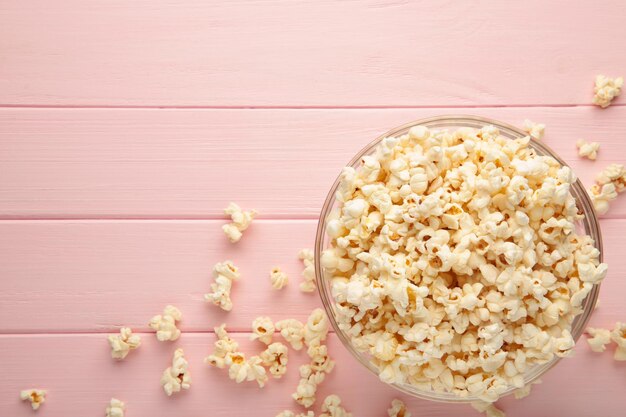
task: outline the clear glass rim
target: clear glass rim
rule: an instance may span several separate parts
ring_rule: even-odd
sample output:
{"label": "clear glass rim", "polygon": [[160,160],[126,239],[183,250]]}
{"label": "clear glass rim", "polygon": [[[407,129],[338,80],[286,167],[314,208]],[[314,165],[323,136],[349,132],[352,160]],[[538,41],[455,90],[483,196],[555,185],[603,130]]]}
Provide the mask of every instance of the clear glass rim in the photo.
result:
{"label": "clear glass rim", "polygon": [[[367,358],[364,354],[356,350],[348,337],[339,327],[334,314],[332,297],[320,263],[321,254],[324,249],[326,231],[325,220],[335,203],[335,193],[340,181],[339,173],[325,200],[318,223],[314,252],[315,271],[318,291],[330,322],[345,348],[363,365],[378,377],[379,371]],[[456,126],[481,128],[486,125],[492,125],[498,128],[502,134],[511,138],[528,136],[522,129],[509,124],[480,116],[452,114],[438,116],[416,120],[394,128],[379,136],[359,151],[346,166],[356,166],[363,156],[371,152],[384,138],[397,135],[416,125],[423,125],[431,128]],[[570,189],[584,215],[583,223],[585,232],[591,236],[595,243],[595,247],[600,251],[600,263],[603,259],[602,238],[597,216],[591,200],[580,180],[578,178]],[[403,384],[386,384],[409,395],[433,401],[455,403],[467,403],[480,400],[476,397],[469,396],[462,398],[450,393],[443,394],[432,391],[425,391]],[[591,317],[599,294],[600,284],[596,284],[584,300],[582,313],[573,320],[571,332],[574,340],[578,341]],[[556,357],[547,363],[534,366],[524,376],[526,384],[531,383],[557,364],[561,358]],[[543,143],[531,138],[530,146],[542,154],[551,156],[563,166],[568,166],[553,150]],[[516,388],[510,386],[502,396],[510,395]]]}

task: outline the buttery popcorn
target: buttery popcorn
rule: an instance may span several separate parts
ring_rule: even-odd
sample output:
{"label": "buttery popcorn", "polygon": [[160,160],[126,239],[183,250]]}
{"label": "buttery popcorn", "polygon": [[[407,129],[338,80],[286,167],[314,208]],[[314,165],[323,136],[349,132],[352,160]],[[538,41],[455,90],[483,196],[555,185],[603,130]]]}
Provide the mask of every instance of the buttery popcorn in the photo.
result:
{"label": "buttery popcorn", "polygon": [[601,75],[597,75],[595,81],[593,104],[597,105],[603,108],[609,107],[613,99],[620,95],[624,81],[622,77],[618,77],[614,79]]}
{"label": "buttery popcorn", "polygon": [[229,239],[231,243],[236,243],[241,239],[243,232],[247,229],[254,218],[258,213],[254,210],[248,211],[244,211],[235,203],[231,202],[223,212],[231,217],[232,222],[222,226],[223,231]]}
{"label": "buttery popcorn", "polygon": [[124,417],[126,408],[125,403],[118,399],[112,398],[109,405],[106,409],[106,417]]}
{"label": "buttery popcorn", "polygon": [[523,126],[523,130],[529,134],[529,135],[535,139],[540,140],[543,138],[545,130],[545,124],[539,123],[535,123],[525,118]]}
{"label": "buttery popcorn", "polygon": [[119,335],[108,335],[108,341],[110,345],[112,358],[117,359],[124,359],[130,351],[139,347],[141,343],[141,339],[139,335],[132,334],[131,328],[126,327],[121,327]]}
{"label": "buttery popcorn", "polygon": [[617,322],[614,328],[611,332],[610,336],[612,341],[616,343],[617,347],[614,355],[614,359],[618,361],[626,361],[626,323]]}
{"label": "buttery popcorn", "polygon": [[525,385],[521,388],[516,389],[513,393],[515,398],[519,400],[524,398],[530,395],[531,391],[532,385],[541,384],[542,382],[539,378],[531,383]]}
{"label": "buttery popcorn", "polygon": [[393,399],[390,407],[387,411],[389,417],[411,417],[412,415],[407,409],[403,401],[397,399]]}
{"label": "buttery popcorn", "polygon": [[45,402],[45,398],[47,393],[45,390],[39,389],[28,389],[20,391],[20,399],[23,401],[29,401],[33,410],[38,410],[41,405]]}
{"label": "buttery popcorn", "polygon": [[576,147],[578,148],[578,153],[580,157],[585,157],[591,160],[595,160],[597,157],[597,153],[599,149],[600,145],[598,142],[588,142],[580,138],[576,143]]}
{"label": "buttery popcorn", "polygon": [[278,341],[269,345],[260,355],[263,366],[267,367],[271,375],[275,378],[280,378],[287,372],[288,354],[288,347]]}
{"label": "buttery popcorn", "polygon": [[287,274],[282,271],[279,267],[273,267],[270,273],[270,278],[273,289],[279,290],[286,286],[288,282],[288,278]]}
{"label": "buttery popcorn", "polygon": [[597,352],[603,352],[606,350],[606,346],[611,342],[611,332],[607,329],[587,327],[586,332],[590,337],[587,338],[587,341],[592,351]]}
{"label": "buttery popcorn", "polygon": [[214,328],[216,336],[218,339],[214,344],[214,352],[205,358],[205,363],[207,364],[221,369],[225,367],[225,359],[229,354],[233,354],[238,351],[239,347],[238,343],[233,339],[229,337],[224,324],[221,325],[221,326]]}
{"label": "buttery popcorn", "polygon": [[626,168],[621,164],[611,164],[602,171],[596,178],[596,184],[591,187],[589,194],[596,210],[600,215],[606,213],[609,208],[609,203],[617,198],[618,193],[623,192],[626,188]]}
{"label": "buttery popcorn", "polygon": [[180,392],[182,389],[189,390],[191,383],[191,377],[188,368],[189,365],[187,360],[185,359],[183,349],[180,348],[175,350],[172,362],[172,366],[167,368],[163,373],[161,379],[161,383],[166,394],[170,396],[174,393]]}
{"label": "buttery popcorn", "polygon": [[212,303],[217,306],[226,311],[232,311],[233,304],[230,295],[231,293],[232,283],[240,278],[240,273],[237,267],[231,261],[227,260],[227,261],[217,263],[214,267],[213,271],[213,275],[215,282],[211,284],[211,288],[212,292],[205,294],[205,300]]}
{"label": "buttery popcorn", "polygon": [[259,387],[263,388],[268,379],[265,368],[263,366],[263,359],[259,356],[253,356],[247,360],[244,353],[238,351],[239,347],[238,343],[234,340],[230,338],[225,328],[225,323],[220,326],[215,328],[215,333],[218,339],[214,344],[215,348],[213,353],[205,358],[204,362],[209,365],[222,369],[227,367],[229,378],[238,383],[246,381],[256,381]]}
{"label": "buttery popcorn", "polygon": [[302,249],[299,253],[299,257],[302,261],[305,267],[302,272],[302,276],[304,280],[300,285],[300,290],[304,292],[311,292],[315,291],[316,287],[315,278],[314,255],[312,250],[308,249]]}
{"label": "buttery popcorn", "polygon": [[300,367],[300,380],[295,392],[292,396],[299,404],[307,408],[311,407],[316,400],[315,396],[318,385],[324,381],[325,375],[331,372],[334,368],[335,363],[328,355],[327,346],[322,344],[326,339],[329,327],[328,319],[323,310],[318,308],[311,313],[302,331],[304,342],[307,347],[307,354],[311,359],[311,363]]}
{"label": "buttery popcorn", "polygon": [[352,413],[347,412],[341,405],[341,399],[336,395],[328,395],[325,399],[321,407],[322,412],[318,417],[352,417]]}
{"label": "buttery popcorn", "polygon": [[156,331],[156,336],[159,341],[174,341],[178,339],[181,333],[175,324],[182,319],[182,313],[175,307],[171,305],[167,305],[164,310],[162,315],[157,315],[153,317],[149,323],[149,327]]}
{"label": "buttery popcorn", "polygon": [[[529,145],[530,137],[507,140],[491,125],[478,130],[464,127],[454,132],[433,131],[418,125],[402,136],[384,138],[373,155],[363,158],[361,168],[344,167],[336,194],[340,206],[326,218],[330,244],[319,259],[331,286],[336,320],[357,350],[368,354],[381,380],[439,392],[451,392],[462,398],[477,398],[490,404],[511,388],[525,387],[524,372],[533,366],[569,355],[575,343],[570,332],[572,320],[582,312],[584,300],[595,284],[605,278],[607,265],[599,262],[600,254],[589,236],[579,234],[575,225],[582,219],[570,189],[576,179],[572,171],[549,156],[538,155]],[[616,183],[614,170],[604,176]]]}
{"label": "buttery popcorn", "polygon": [[272,321],[269,317],[257,317],[252,324],[252,333],[250,337],[251,340],[258,340],[264,344],[268,345],[272,342],[272,338],[275,331],[275,327]]}
{"label": "buttery popcorn", "polygon": [[314,417],[314,413],[313,411],[309,411],[305,414],[306,413],[299,413],[297,414],[293,412],[288,410],[285,410],[275,416],[278,417]]}
{"label": "buttery popcorn", "polygon": [[495,407],[492,403],[484,402],[472,402],[471,404],[473,408],[480,412],[485,413],[486,417],[506,417],[506,414],[501,410]]}
{"label": "buttery popcorn", "polygon": [[294,350],[301,350],[303,346],[303,343],[305,331],[303,323],[297,320],[293,319],[285,319],[275,323],[275,327],[280,333],[283,338],[291,345]]}

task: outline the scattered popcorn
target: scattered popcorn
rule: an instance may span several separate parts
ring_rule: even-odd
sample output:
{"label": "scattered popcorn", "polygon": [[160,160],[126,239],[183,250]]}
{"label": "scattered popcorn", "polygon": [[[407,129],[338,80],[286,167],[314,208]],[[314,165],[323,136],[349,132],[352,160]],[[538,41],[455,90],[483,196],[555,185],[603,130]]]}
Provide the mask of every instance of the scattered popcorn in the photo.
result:
{"label": "scattered popcorn", "polygon": [[296,414],[293,412],[288,410],[284,410],[275,417],[314,417],[314,413],[313,411],[309,411],[305,414],[306,413],[300,413]]}
{"label": "scattered popcorn", "polygon": [[609,209],[610,202],[616,199],[618,195],[615,188],[615,186],[611,183],[600,186],[598,185],[591,186],[593,187],[588,191],[595,209],[600,216],[607,213]]}
{"label": "scattered popcorn", "polygon": [[182,313],[175,307],[171,305],[167,305],[164,310],[162,315],[157,315],[152,318],[149,325],[152,329],[156,331],[156,336],[159,341],[174,341],[178,339],[181,333],[175,323],[182,320]]}
{"label": "scattered popcorn", "polygon": [[411,417],[412,414],[408,411],[404,402],[398,399],[393,399],[390,407],[387,411],[389,417]]}
{"label": "scattered popcorn", "polygon": [[626,170],[623,164],[612,164],[607,167],[597,176],[595,185],[588,191],[596,210],[600,215],[606,213],[609,208],[609,203],[617,198],[618,193],[623,192],[626,187]]}
{"label": "scattered popcorn", "polygon": [[501,410],[495,407],[494,403],[482,402],[472,402],[471,404],[473,408],[480,412],[484,413],[488,417],[506,417],[506,414]]}
{"label": "scattered popcorn", "polygon": [[300,285],[300,290],[304,292],[311,292],[315,291],[316,287],[315,278],[314,255],[312,250],[306,249],[302,249],[299,253],[299,257],[302,261],[305,267],[302,273],[304,280]]}
{"label": "scattered popcorn", "polygon": [[[328,355],[327,347],[321,343],[326,339],[329,327],[328,319],[323,310],[318,308],[312,312],[302,330],[302,334],[307,348],[307,354],[311,359],[311,364],[300,366],[300,372],[301,378],[295,393],[291,396],[300,404],[307,408],[311,407],[316,400],[315,395],[318,386],[324,379],[326,374],[330,373],[334,368],[335,363]],[[302,346],[302,341],[298,339],[300,349]]]}
{"label": "scattered popcorn", "polygon": [[318,345],[326,339],[329,328],[329,324],[328,319],[325,313],[321,308],[316,308],[310,315],[304,328],[304,341],[307,346]]}
{"label": "scattered popcorn", "polygon": [[230,338],[225,328],[225,323],[220,326],[215,328],[215,334],[218,339],[214,344],[215,349],[212,354],[205,358],[205,363],[221,369],[225,367],[225,359],[229,354],[233,354],[238,351],[239,347],[238,343],[234,339]]}
{"label": "scattered popcorn", "polygon": [[272,287],[277,290],[279,290],[286,286],[288,282],[288,278],[287,274],[282,271],[279,267],[274,267],[271,271],[270,276]]}
{"label": "scattered popcorn", "polygon": [[235,352],[226,356],[225,363],[229,368],[229,378],[238,383],[245,381],[256,381],[259,387],[263,388],[268,379],[265,368],[262,365],[262,359],[258,356],[253,356],[247,360],[242,352]]}
{"label": "scattered popcorn", "polygon": [[141,343],[141,339],[139,335],[134,335],[129,327],[121,327],[119,335],[108,335],[108,341],[110,345],[112,358],[117,359],[124,359],[130,351],[139,347]]}
{"label": "scattered popcorn", "polygon": [[523,130],[529,134],[529,135],[535,139],[540,140],[543,138],[545,130],[545,124],[535,123],[527,119],[524,120]]}
{"label": "scattered popcorn", "polygon": [[583,139],[579,139],[576,143],[578,149],[578,153],[580,157],[585,157],[591,160],[595,160],[597,157],[597,153],[599,149],[600,145],[598,142],[587,142]]}
{"label": "scattered popcorn", "polygon": [[172,362],[172,366],[167,368],[163,373],[161,379],[161,383],[165,392],[169,396],[182,390],[180,389],[189,389],[191,384],[191,377],[188,368],[188,361],[185,359],[183,349],[179,348],[175,350]]}
{"label": "scattered popcorn", "polygon": [[301,350],[303,346],[304,335],[305,333],[304,325],[300,321],[293,319],[285,319],[287,320],[282,320],[275,323],[275,327],[280,333],[283,338],[291,345],[294,350]]}
{"label": "scattered popcorn", "polygon": [[225,324],[215,328],[215,333],[218,340],[214,343],[215,348],[213,353],[205,358],[204,362],[209,365],[222,369],[228,366],[228,377],[238,383],[245,381],[256,381],[260,387],[263,387],[268,379],[265,368],[263,366],[263,361],[261,357],[255,355],[247,360],[243,353],[238,351],[239,347],[238,343],[234,340],[230,338],[225,328]]}
{"label": "scattered popcorn", "polygon": [[106,417],[124,417],[126,408],[124,402],[114,398],[112,398],[109,405],[106,409]]}
{"label": "scattered popcorn", "polygon": [[587,327],[586,332],[590,337],[587,338],[587,341],[592,351],[597,352],[604,352],[607,344],[611,343],[611,333],[609,330],[600,328],[595,328]]}
{"label": "scattered popcorn", "polygon": [[614,329],[611,332],[610,336],[612,341],[617,344],[617,348],[614,355],[614,359],[618,361],[626,361],[626,323],[617,322]]}
{"label": "scattered popcorn", "polygon": [[247,229],[254,218],[258,213],[254,210],[248,211],[244,211],[235,203],[231,202],[223,212],[231,217],[232,222],[222,226],[223,231],[232,243],[236,243],[241,239],[243,231]]}
{"label": "scattered popcorn", "polygon": [[597,75],[595,81],[593,104],[594,104],[604,108],[608,107],[611,103],[613,99],[620,95],[624,81],[622,77],[619,77],[614,79],[601,75]]}
{"label": "scattered popcorn", "polygon": [[513,393],[515,398],[519,400],[524,398],[530,395],[531,391],[532,385],[539,384],[543,382],[539,379],[536,380],[526,385],[525,385],[521,388],[516,389]]}
{"label": "scattered popcorn", "polygon": [[275,331],[275,327],[272,321],[269,317],[257,317],[252,324],[252,333],[250,337],[251,340],[258,340],[264,344],[268,345],[272,342],[272,338]]}
{"label": "scattered popcorn", "polygon": [[341,399],[336,395],[328,395],[325,399],[321,407],[322,414],[319,415],[319,417],[352,417],[352,413],[347,412],[341,405]]}
{"label": "scattered popcorn", "polygon": [[45,398],[47,393],[45,390],[39,389],[29,389],[20,391],[20,399],[24,401],[29,400],[33,410],[38,410],[41,405],[45,402]]}
{"label": "scattered popcorn", "polygon": [[288,347],[278,341],[269,345],[266,350],[261,353],[260,356],[263,366],[267,367],[271,375],[275,378],[280,378],[287,372],[288,354]]}
{"label": "scattered popcorn", "polygon": [[315,395],[319,384],[323,383],[326,373],[319,371],[314,371],[310,365],[303,365],[299,367],[300,376],[300,380],[295,392],[292,396],[296,402],[306,408],[310,408],[314,404],[316,399]]}
{"label": "scattered popcorn", "polygon": [[[570,187],[577,181],[573,172],[550,156],[539,155],[529,146],[530,138],[506,139],[492,125],[481,129],[461,128],[455,131],[433,131],[419,125],[403,136],[384,138],[373,154],[363,159],[361,168],[344,168],[337,191],[338,208],[326,217],[330,245],[319,258],[331,288],[337,325],[348,336],[356,350],[367,354],[383,382],[409,385],[424,390],[453,393],[460,397],[494,403],[503,393],[524,387],[524,373],[534,366],[570,355],[575,342],[570,332],[572,320],[582,312],[584,301],[594,285],[605,277],[607,270],[591,237],[581,234],[576,226],[582,219]],[[314,400],[315,388],[303,376],[298,397],[302,402]],[[614,168],[604,175],[614,184],[619,176]],[[308,322],[304,332],[307,347],[311,338]]]}
{"label": "scattered popcorn", "polygon": [[220,262],[215,265],[213,271],[213,275],[215,282],[211,284],[211,288],[212,292],[205,294],[205,300],[212,303],[217,306],[226,311],[231,311],[233,306],[230,296],[233,281],[240,279],[240,273],[237,267],[230,261],[226,261],[224,262]]}

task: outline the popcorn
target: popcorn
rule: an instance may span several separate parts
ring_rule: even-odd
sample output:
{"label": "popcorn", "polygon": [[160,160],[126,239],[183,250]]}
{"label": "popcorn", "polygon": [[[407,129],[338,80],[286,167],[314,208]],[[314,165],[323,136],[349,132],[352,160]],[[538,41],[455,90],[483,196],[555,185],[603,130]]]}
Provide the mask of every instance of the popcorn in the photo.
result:
{"label": "popcorn", "polygon": [[261,353],[260,356],[263,366],[268,367],[270,374],[275,378],[280,378],[287,372],[288,354],[287,346],[279,342],[276,342],[269,345],[266,350]]}
{"label": "popcorn", "polygon": [[530,395],[531,391],[532,385],[539,384],[543,382],[539,379],[538,379],[528,384],[526,384],[521,388],[519,388],[513,392],[515,398],[519,400],[524,398]]}
{"label": "popcorn", "polygon": [[308,249],[302,249],[299,253],[299,257],[302,261],[305,267],[302,273],[304,280],[300,285],[300,290],[304,292],[312,292],[316,290],[315,275],[314,258],[313,251]]}
{"label": "popcorn", "polygon": [[595,160],[597,157],[597,153],[599,149],[600,145],[598,142],[588,142],[580,138],[576,143],[576,147],[578,148],[578,153],[580,157],[585,157],[591,160]]}
{"label": "popcorn", "polygon": [[124,402],[115,398],[112,398],[109,405],[106,409],[106,417],[124,417],[126,408]]}
{"label": "popcorn", "polygon": [[124,359],[130,351],[139,347],[141,343],[141,339],[139,335],[134,335],[129,327],[121,327],[119,335],[108,335],[108,341],[110,345],[112,358],[117,359]]}
{"label": "popcorn", "polygon": [[287,274],[283,272],[280,268],[276,266],[271,270],[270,275],[271,284],[274,289],[279,290],[286,286],[288,282],[288,278]]}
{"label": "popcorn", "polygon": [[269,345],[272,341],[272,337],[275,331],[275,327],[272,321],[269,317],[257,317],[252,324],[252,330],[253,332],[250,337],[251,340],[258,340],[263,343]]}
{"label": "popcorn", "polygon": [[256,381],[259,387],[263,387],[268,379],[265,368],[263,366],[263,359],[259,356],[253,356],[247,359],[243,353],[238,351],[239,347],[238,343],[234,340],[230,338],[225,328],[225,324],[215,328],[215,333],[218,339],[214,344],[215,348],[213,353],[205,358],[204,362],[209,365],[222,369],[228,367],[228,377],[238,383],[246,381]]}
{"label": "popcorn", "polygon": [[412,415],[407,409],[403,401],[397,399],[393,399],[391,403],[391,407],[387,411],[389,417],[411,417]]}
{"label": "popcorn", "polygon": [[304,328],[304,341],[307,346],[318,345],[325,340],[328,332],[329,326],[328,318],[323,310],[317,307],[310,315]]}
{"label": "popcorn", "polygon": [[41,405],[45,402],[45,398],[47,393],[45,390],[39,389],[28,389],[20,391],[20,399],[23,401],[29,400],[33,410],[38,410]]}
{"label": "popcorn", "polygon": [[618,361],[626,361],[626,323],[617,322],[614,328],[610,334],[611,340],[617,344],[617,348],[614,355],[614,359]]}
{"label": "popcorn", "polygon": [[328,395],[325,399],[321,407],[322,412],[318,417],[352,417],[352,413],[347,412],[341,405],[341,399],[336,395]]}
{"label": "popcorn", "polygon": [[[570,327],[589,293],[608,271],[590,237],[579,233],[580,214],[571,188],[577,179],[571,170],[549,156],[539,155],[529,146],[530,138],[506,139],[492,126],[479,129],[462,128],[455,131],[430,131],[424,127],[414,128],[406,135],[384,139],[374,153],[363,160],[360,168],[344,170],[339,188],[339,207],[326,218],[330,246],[320,254],[320,264],[329,280],[337,324],[357,350],[368,355],[381,380],[492,403],[511,388],[520,389],[518,395],[525,395],[524,373],[532,367],[571,354],[574,343]],[[316,312],[305,325],[304,337],[311,363],[305,368],[295,397],[300,403],[313,404],[317,385],[310,381],[311,376],[332,366],[323,342],[329,324]],[[598,185],[626,189],[626,171],[614,166],[599,176]],[[530,133],[540,137],[541,126]]]}
{"label": "popcorn", "polygon": [[325,377],[325,372],[317,372],[313,371],[310,365],[303,365],[299,367],[300,376],[300,380],[295,393],[292,394],[292,398],[299,404],[306,408],[310,408],[314,404],[316,399],[315,396],[317,390],[317,386],[322,383]]}
{"label": "popcorn", "polygon": [[234,339],[230,338],[225,328],[226,324],[222,324],[221,326],[214,328],[215,334],[218,339],[214,344],[215,348],[213,353],[205,358],[204,362],[210,365],[221,369],[226,366],[225,359],[229,354],[233,354],[238,351],[239,347],[238,343]]}
{"label": "popcorn", "polygon": [[178,339],[181,333],[175,324],[182,319],[182,313],[175,307],[171,305],[167,305],[164,310],[162,315],[157,315],[153,317],[149,323],[150,328],[156,331],[156,336],[159,341],[174,341]]}
{"label": "popcorn", "polygon": [[282,320],[275,323],[275,327],[280,333],[283,338],[291,345],[293,349],[298,350],[302,350],[305,331],[303,324],[297,320],[293,319],[285,319],[287,320]]}
{"label": "popcorn", "polygon": [[595,81],[593,104],[597,105],[603,108],[609,107],[613,99],[620,95],[624,81],[622,77],[612,79],[603,75],[597,75]]}
{"label": "popcorn", "polygon": [[189,389],[191,384],[191,377],[188,368],[188,361],[185,359],[183,349],[180,348],[175,350],[172,362],[172,366],[167,368],[163,373],[160,381],[166,394],[170,396],[174,393],[180,392],[183,389]]}
{"label": "popcorn", "polygon": [[235,203],[231,202],[224,211],[225,214],[230,216],[233,222],[222,226],[223,231],[229,239],[231,243],[236,243],[241,239],[243,231],[247,229],[254,218],[258,213],[254,210],[248,211],[244,211]]}
{"label": "popcorn", "polygon": [[535,123],[525,118],[523,126],[523,130],[529,134],[529,135],[535,139],[540,140],[543,138],[545,130],[545,124]]}
{"label": "popcorn", "polygon": [[314,417],[314,413],[313,411],[309,411],[305,414],[306,413],[300,413],[296,414],[293,412],[288,410],[284,410],[275,417]]}
{"label": "popcorn", "polygon": [[617,192],[613,183],[609,183],[601,186],[595,185],[588,191],[595,209],[598,213],[600,215],[606,214],[609,209],[609,203],[617,198]]}
{"label": "popcorn", "polygon": [[240,279],[240,274],[238,268],[230,261],[216,263],[213,270],[213,275],[215,282],[211,284],[211,288],[212,292],[205,294],[205,300],[212,303],[217,306],[226,311],[231,311],[233,306],[230,296],[233,281]]}
{"label": "popcorn", "polygon": [[604,329],[587,327],[586,332],[590,337],[587,338],[587,341],[592,351],[597,352],[601,352],[605,351],[606,347],[611,341],[611,331]]}
{"label": "popcorn", "polygon": [[484,402],[472,402],[471,404],[473,408],[480,412],[484,413],[488,417],[506,417],[506,414],[501,410],[495,407],[492,403]]}

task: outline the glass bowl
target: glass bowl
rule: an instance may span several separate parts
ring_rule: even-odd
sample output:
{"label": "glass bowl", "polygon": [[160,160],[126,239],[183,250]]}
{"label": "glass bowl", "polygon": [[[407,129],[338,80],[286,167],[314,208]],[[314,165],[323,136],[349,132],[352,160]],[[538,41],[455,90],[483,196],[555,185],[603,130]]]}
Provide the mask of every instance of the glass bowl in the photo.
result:
{"label": "glass bowl", "polygon": [[[329,239],[326,233],[326,217],[339,206],[334,195],[340,181],[339,176],[330,189],[321,212],[317,230],[315,249],[315,267],[317,284],[323,304],[333,328],[345,347],[359,362],[376,375],[380,372],[369,360],[369,355],[358,351],[352,344],[349,337],[339,327],[335,317],[334,301],[329,282],[321,265],[320,260],[322,251],[328,247]],[[421,125],[433,130],[455,130],[462,127],[467,127],[479,129],[485,126],[492,125],[498,128],[502,136],[511,139],[527,136],[527,133],[511,125],[482,117],[462,115],[445,115],[415,121],[395,128],[378,137],[357,153],[348,165],[358,169],[362,157],[373,153],[378,144],[387,136],[400,136],[408,132],[411,127]],[[585,215],[576,225],[579,231],[591,236],[600,252],[599,262],[602,262],[602,247],[601,234],[596,214],[591,201],[581,182],[577,180],[569,190],[575,198],[579,212]],[[409,395],[435,401],[462,403],[476,401],[479,399],[470,395],[462,398],[454,394],[422,390],[407,384],[390,384],[395,388]],[[583,303],[583,312],[573,320],[571,333],[575,341],[581,336],[592,313],[599,293],[599,284],[595,284]],[[531,383],[554,366],[561,358],[556,357],[547,363],[534,366],[524,373],[525,384]],[[564,166],[568,165],[546,145],[538,141],[531,139],[529,146],[539,154],[551,156]],[[502,396],[512,393],[517,388],[510,386]]]}

